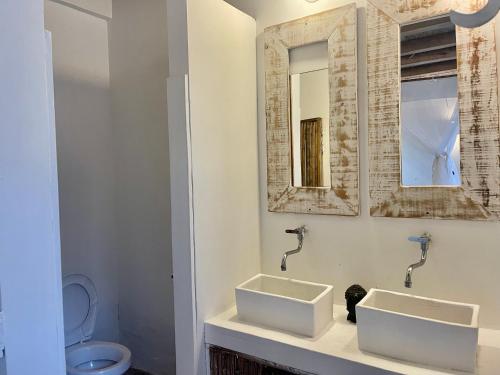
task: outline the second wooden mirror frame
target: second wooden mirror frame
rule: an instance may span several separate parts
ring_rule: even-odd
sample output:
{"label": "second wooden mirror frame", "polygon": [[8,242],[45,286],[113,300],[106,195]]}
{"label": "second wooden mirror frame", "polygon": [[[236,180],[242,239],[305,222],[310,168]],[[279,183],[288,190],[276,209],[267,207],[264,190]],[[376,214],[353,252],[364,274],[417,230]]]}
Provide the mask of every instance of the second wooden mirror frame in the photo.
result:
{"label": "second wooden mirror frame", "polygon": [[500,220],[500,135],[498,101],[497,60],[495,44],[495,28],[494,21],[474,29],[457,28],[457,77],[459,93],[460,121],[460,152],[462,184],[457,187],[404,187],[401,183],[400,146],[400,25],[446,15],[458,5],[466,8],[456,10],[467,12],[476,11],[482,7],[483,1],[419,0],[406,1],[394,0],[368,0],[367,7],[368,74],[370,179],[370,204],[371,216],[410,218],[458,219],[475,220]]}

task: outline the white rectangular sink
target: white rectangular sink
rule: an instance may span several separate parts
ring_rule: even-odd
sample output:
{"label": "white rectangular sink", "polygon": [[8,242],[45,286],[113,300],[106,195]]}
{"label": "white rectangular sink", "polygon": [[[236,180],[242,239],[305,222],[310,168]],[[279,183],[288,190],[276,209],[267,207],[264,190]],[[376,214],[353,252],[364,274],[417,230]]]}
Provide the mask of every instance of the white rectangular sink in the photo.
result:
{"label": "white rectangular sink", "polygon": [[236,302],[239,319],[245,321],[259,324],[276,329],[284,330],[306,336],[313,337],[320,333],[333,319],[333,286],[319,284],[260,274],[236,287]]}
{"label": "white rectangular sink", "polygon": [[474,371],[475,367],[478,338],[478,324],[479,306],[475,305],[458,303],[415,296],[382,290],[371,289],[367,295],[356,307],[357,327],[359,349],[366,351],[412,362],[454,370],[469,371]]}

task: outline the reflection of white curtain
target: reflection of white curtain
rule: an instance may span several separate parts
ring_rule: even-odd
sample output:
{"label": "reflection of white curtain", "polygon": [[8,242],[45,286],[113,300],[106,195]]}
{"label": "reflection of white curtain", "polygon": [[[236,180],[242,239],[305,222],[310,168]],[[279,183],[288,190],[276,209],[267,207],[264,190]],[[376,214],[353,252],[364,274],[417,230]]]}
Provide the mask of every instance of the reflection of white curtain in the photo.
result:
{"label": "reflection of white curtain", "polygon": [[450,133],[445,139],[435,154],[435,158],[433,164],[433,170],[432,179],[433,185],[460,185],[459,167],[456,163],[452,156],[452,154],[459,140],[459,124],[458,103],[455,103],[453,114],[450,120],[452,125]]}
{"label": "reflection of white curtain", "polygon": [[460,185],[459,146],[459,131],[460,133],[458,102],[456,95],[456,78],[409,82],[403,83],[401,115],[402,123],[402,144],[403,184],[412,186],[425,185]]}
{"label": "reflection of white curtain", "polygon": [[448,181],[449,171],[449,166],[448,164],[449,158],[447,153],[443,153],[435,156],[432,168],[432,181],[433,185],[446,185]]}
{"label": "reflection of white curtain", "polygon": [[440,154],[435,157],[432,169],[432,179],[433,185],[459,185],[460,183],[459,176],[457,172],[456,163],[448,153],[444,152],[445,153]]}

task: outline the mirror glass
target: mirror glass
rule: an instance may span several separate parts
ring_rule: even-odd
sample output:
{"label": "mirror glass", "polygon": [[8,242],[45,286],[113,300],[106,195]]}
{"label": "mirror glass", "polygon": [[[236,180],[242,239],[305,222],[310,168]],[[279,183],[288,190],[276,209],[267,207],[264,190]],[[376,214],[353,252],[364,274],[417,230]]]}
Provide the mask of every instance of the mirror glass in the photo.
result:
{"label": "mirror glass", "polygon": [[331,187],[330,162],[330,109],[328,57],[328,46],[326,41],[301,47],[290,50],[290,93],[291,115],[290,125],[292,142],[291,146],[292,154],[292,186],[299,187]]}
{"label": "mirror glass", "polygon": [[401,26],[401,124],[400,133],[402,182],[403,186],[461,186],[460,165],[460,130],[457,73],[456,40],[455,27],[447,16]]}

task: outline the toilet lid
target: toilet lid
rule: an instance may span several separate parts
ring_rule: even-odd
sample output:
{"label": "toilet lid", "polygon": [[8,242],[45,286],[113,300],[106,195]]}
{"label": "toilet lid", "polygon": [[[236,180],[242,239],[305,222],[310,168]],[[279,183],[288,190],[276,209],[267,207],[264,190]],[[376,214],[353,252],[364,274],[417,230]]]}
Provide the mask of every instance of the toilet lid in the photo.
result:
{"label": "toilet lid", "polygon": [[65,344],[66,347],[79,343],[90,340],[94,331],[97,309],[97,293],[94,285],[90,279],[83,275],[69,275],[63,278],[63,304],[64,312]]}

